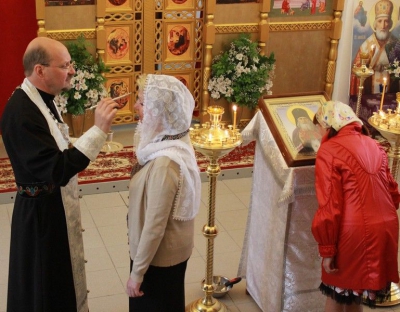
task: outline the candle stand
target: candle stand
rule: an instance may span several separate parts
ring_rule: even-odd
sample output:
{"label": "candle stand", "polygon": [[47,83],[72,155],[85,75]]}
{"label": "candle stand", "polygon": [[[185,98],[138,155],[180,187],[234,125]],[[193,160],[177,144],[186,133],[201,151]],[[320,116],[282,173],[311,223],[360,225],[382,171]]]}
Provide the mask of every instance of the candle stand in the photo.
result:
{"label": "candle stand", "polygon": [[[391,162],[391,172],[393,177],[397,180],[400,160],[400,91],[396,95],[397,107],[395,111],[388,109],[386,113],[381,109],[377,112],[374,112],[372,116],[368,119],[368,123],[381,133],[380,134],[390,143],[390,148],[388,152],[388,157]],[[392,306],[400,304],[400,285],[392,282],[391,287],[390,295],[388,299],[382,303],[377,303],[376,306]]]}
{"label": "candle stand", "polygon": [[369,59],[369,54],[361,54],[361,66],[357,67],[354,63],[352,70],[353,73],[360,79],[359,83],[357,100],[356,109],[356,116],[359,116],[361,105],[361,99],[363,91],[363,86],[365,79],[373,75],[374,74],[374,70],[370,68],[369,69],[366,65]]}
{"label": "candle stand", "polygon": [[230,124],[227,129],[220,123],[224,112],[224,108],[217,106],[209,106],[207,111],[210,115],[210,122],[200,125],[195,125],[195,128],[190,128],[190,136],[192,144],[195,149],[207,157],[209,164],[206,171],[209,177],[208,199],[207,223],[203,228],[203,234],[207,241],[207,249],[206,274],[203,289],[205,296],[187,305],[185,309],[186,312],[192,311],[205,312],[228,311],[226,306],[213,297],[214,290],[213,279],[214,240],[218,234],[218,230],[215,224],[215,200],[217,177],[221,170],[217,159],[227,154],[242,143],[242,138],[238,129],[234,129]]}

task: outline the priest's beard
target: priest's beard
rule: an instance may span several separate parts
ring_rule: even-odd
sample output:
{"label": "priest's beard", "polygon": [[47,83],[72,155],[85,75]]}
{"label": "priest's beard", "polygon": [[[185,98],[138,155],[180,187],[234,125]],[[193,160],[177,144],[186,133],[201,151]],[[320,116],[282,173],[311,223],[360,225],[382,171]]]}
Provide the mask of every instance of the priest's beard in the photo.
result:
{"label": "priest's beard", "polygon": [[[308,132],[316,132],[316,126],[312,123],[310,121],[306,120],[307,121],[299,121],[297,125],[298,128],[303,131]],[[312,148],[314,152],[317,152],[320,146],[320,140],[316,138],[313,138],[308,141],[303,141],[302,139],[302,144],[306,147],[308,147]]]}
{"label": "priest's beard", "polygon": [[384,41],[388,39],[390,34],[389,30],[376,30],[376,33],[375,34],[377,39],[381,41]]}
{"label": "priest's beard", "polygon": [[315,128],[314,124],[308,121],[300,121],[297,123],[297,127],[302,130],[309,131],[314,131],[315,129]]}

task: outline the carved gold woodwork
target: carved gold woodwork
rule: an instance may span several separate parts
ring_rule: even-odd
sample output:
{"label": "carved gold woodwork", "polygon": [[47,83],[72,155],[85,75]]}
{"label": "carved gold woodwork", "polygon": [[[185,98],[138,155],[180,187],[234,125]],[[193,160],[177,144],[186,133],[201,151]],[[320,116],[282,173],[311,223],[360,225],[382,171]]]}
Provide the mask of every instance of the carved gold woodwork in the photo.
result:
{"label": "carved gold woodwork", "polygon": [[117,22],[131,21],[134,20],[134,16],[132,12],[121,12],[117,13],[110,13],[105,15],[104,18],[106,23]]}
{"label": "carved gold woodwork", "polygon": [[261,54],[264,55],[265,55],[266,44],[268,40],[269,36],[269,32],[268,15],[267,11],[263,12],[264,11],[260,10],[260,14],[259,31],[259,46],[261,50]]}
{"label": "carved gold woodwork", "polygon": [[271,23],[269,24],[269,28],[271,32],[284,31],[301,31],[322,30],[327,30],[331,29],[332,25],[332,21],[318,21],[314,22],[291,22],[285,23],[281,22],[277,23]]}
{"label": "carved gold woodwork", "polygon": [[287,22],[289,23],[281,22],[267,22],[267,17],[263,16],[267,13],[260,14],[263,19],[261,20],[260,24],[255,23],[241,24],[221,24],[215,25],[215,31],[220,34],[227,33],[255,33],[260,31],[260,25],[268,25],[269,31],[273,32],[282,31],[298,31],[321,30],[328,30],[332,28],[332,21],[301,22]]}
{"label": "carved gold woodwork", "polygon": [[201,123],[206,119],[208,114],[207,110],[210,103],[210,95],[208,91],[208,82],[211,72],[212,56],[212,52],[213,46],[215,42],[215,35],[216,31],[214,23],[214,17],[216,4],[216,0],[208,0],[205,8],[204,33],[203,41],[204,51],[203,74],[202,95],[201,99],[200,116],[199,115]]}
{"label": "carved gold woodwork", "polygon": [[334,19],[331,24],[332,24],[331,34],[330,49],[328,58],[328,62],[326,78],[325,85],[325,92],[331,97],[333,90],[333,85],[335,77],[336,66],[336,62],[338,53],[338,46],[342,28],[342,23],[341,18],[342,14],[341,11],[334,11]]}
{"label": "carved gold woodwork", "polygon": [[53,39],[60,41],[69,40],[74,40],[80,36],[83,35],[84,38],[89,39],[96,39],[96,30],[94,29],[76,29],[78,30],[74,30],[68,31],[70,30],[62,31],[46,31],[46,36]]}
{"label": "carved gold woodwork", "polygon": [[248,24],[231,24],[219,25],[215,25],[215,32],[219,34],[243,33],[255,33],[259,31],[259,25],[256,23],[250,23]]}
{"label": "carved gold woodwork", "polygon": [[[315,21],[276,22],[268,16],[271,9],[271,0],[261,0],[257,7],[258,13],[258,20],[251,23],[239,23],[215,24],[216,0],[193,0],[193,8],[178,10],[179,6],[168,0],[160,1],[130,0],[128,6],[123,8],[110,7],[106,0],[98,0],[96,6],[96,19],[92,28],[80,29],[46,29],[46,12],[43,0],[36,0],[36,13],[38,29],[38,36],[47,36],[60,41],[72,40],[83,34],[84,38],[96,40],[97,55],[104,60],[107,52],[106,48],[107,44],[106,32],[108,27],[115,25],[131,25],[130,32],[130,56],[128,62],[113,62],[109,64],[110,70],[107,77],[115,77],[127,75],[133,75],[131,90],[134,93],[130,104],[130,110],[123,112],[116,118],[115,123],[134,122],[133,102],[137,92],[135,85],[136,77],[143,73],[162,73],[171,75],[185,73],[191,77],[190,87],[195,100],[200,120],[207,115],[207,109],[210,103],[210,96],[208,92],[208,82],[211,72],[212,55],[217,54],[217,51],[213,51],[216,35],[247,33],[257,34],[259,46],[262,53],[266,53],[270,36],[277,32],[296,32],[320,30],[326,30],[330,32],[329,40],[330,45],[326,68],[325,90],[329,97],[332,93],[336,67],[337,50],[342,26],[341,18],[344,0],[338,0],[334,2],[334,13],[332,19]],[[176,59],[166,61],[164,45],[167,41],[165,23],[174,23],[192,22],[194,26],[192,35],[195,42],[192,47],[193,51],[191,61],[180,61]],[[273,47],[269,46],[270,51],[274,51]]]}
{"label": "carved gold woodwork", "polygon": [[[143,73],[159,73],[189,78],[188,85],[195,99],[196,109],[200,111],[203,83],[202,65],[203,61],[203,39],[204,27],[202,13],[205,7],[205,2],[201,0],[194,0],[181,5],[169,0],[159,1],[129,0],[120,6],[114,6],[106,0],[98,0],[94,9],[96,19],[92,24],[92,28],[84,29],[77,29],[73,27],[74,23],[54,29],[46,29],[46,13],[58,9],[46,7],[43,0],[36,0],[36,15],[38,27],[38,36],[45,36],[61,41],[74,40],[82,35],[87,39],[94,40],[96,47],[96,53],[106,64],[111,70],[105,74],[109,81],[119,79],[129,81],[129,89],[133,94],[128,104],[124,109],[119,111],[113,123],[120,124],[136,122],[133,106],[137,93],[135,82],[138,76]],[[191,57],[182,60],[178,57],[171,60],[166,59],[164,45],[168,42],[165,23],[189,23],[193,25],[190,36],[191,44]],[[129,56],[120,61],[109,56],[107,40],[113,27],[119,27],[129,32]],[[77,6],[72,10],[78,10],[77,18],[87,12],[88,6]]]}

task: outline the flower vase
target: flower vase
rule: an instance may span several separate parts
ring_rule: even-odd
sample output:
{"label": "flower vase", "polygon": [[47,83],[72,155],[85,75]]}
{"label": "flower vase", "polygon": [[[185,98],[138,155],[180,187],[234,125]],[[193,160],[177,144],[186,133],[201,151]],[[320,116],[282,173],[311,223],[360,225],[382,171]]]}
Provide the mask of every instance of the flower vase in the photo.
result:
{"label": "flower vase", "polygon": [[68,113],[63,113],[62,117],[65,124],[66,123],[69,127],[69,136],[73,136],[72,118],[72,114]]}
{"label": "flower vase", "polygon": [[90,109],[86,109],[85,112],[84,116],[83,133],[89,130],[94,124],[94,110]]}
{"label": "flower vase", "polygon": [[72,115],[71,122],[73,131],[73,135],[75,138],[79,138],[83,133],[84,124],[85,116],[84,114],[79,114],[81,115]]}

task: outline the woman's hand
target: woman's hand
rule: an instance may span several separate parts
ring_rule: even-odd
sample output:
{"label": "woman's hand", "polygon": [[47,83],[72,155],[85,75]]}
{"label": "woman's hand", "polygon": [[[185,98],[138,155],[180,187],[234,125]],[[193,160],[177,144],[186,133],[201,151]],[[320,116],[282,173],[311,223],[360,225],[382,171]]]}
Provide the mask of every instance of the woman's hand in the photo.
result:
{"label": "woman's hand", "polygon": [[322,264],[324,269],[328,274],[332,274],[337,272],[338,270],[339,269],[335,268],[334,259],[334,257],[326,257],[328,258],[323,258],[323,262]]}
{"label": "woman's hand", "polygon": [[144,294],[140,289],[141,283],[134,282],[130,277],[127,282],[126,289],[126,293],[127,293],[129,297],[140,297],[144,295]]}

